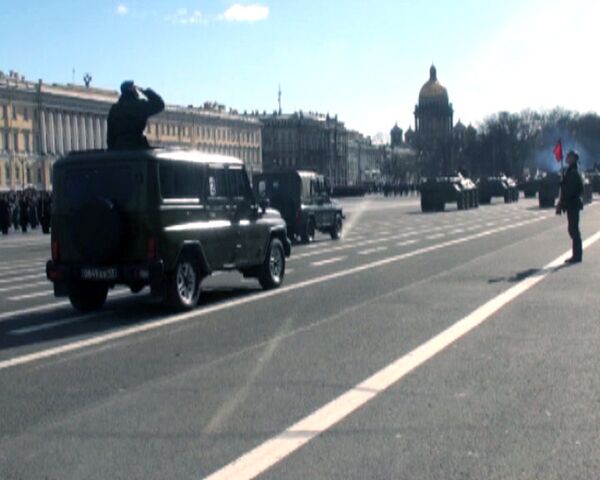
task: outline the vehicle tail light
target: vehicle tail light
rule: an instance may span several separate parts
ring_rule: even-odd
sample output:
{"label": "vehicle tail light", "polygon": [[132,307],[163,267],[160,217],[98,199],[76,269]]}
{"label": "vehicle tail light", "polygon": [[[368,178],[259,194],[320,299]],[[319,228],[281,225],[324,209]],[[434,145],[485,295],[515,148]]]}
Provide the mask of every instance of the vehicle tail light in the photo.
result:
{"label": "vehicle tail light", "polygon": [[59,262],[60,258],[60,248],[59,243],[56,239],[51,242],[51,252],[52,260],[55,262]]}
{"label": "vehicle tail light", "polygon": [[150,238],[148,239],[147,248],[147,257],[148,261],[153,261],[157,260],[158,256],[157,247],[157,243],[155,239],[154,238]]}

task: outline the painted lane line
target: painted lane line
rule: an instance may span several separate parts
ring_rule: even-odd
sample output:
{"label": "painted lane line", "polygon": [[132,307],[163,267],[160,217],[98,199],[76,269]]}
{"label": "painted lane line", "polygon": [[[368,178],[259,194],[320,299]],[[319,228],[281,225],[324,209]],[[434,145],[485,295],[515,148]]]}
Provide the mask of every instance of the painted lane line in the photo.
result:
{"label": "painted lane line", "polygon": [[402,242],[398,242],[396,245],[396,246],[401,247],[410,245],[414,244],[418,242],[418,240],[414,239],[412,240],[407,240]]}
{"label": "painted lane line", "polygon": [[49,290],[51,291],[39,292],[31,294],[27,294],[10,297],[7,297],[8,300],[13,301],[18,301],[28,299],[37,298],[45,296],[50,296],[54,294],[53,290]]}
{"label": "painted lane line", "polygon": [[[83,315],[76,317],[70,318],[53,322],[50,322],[33,326],[20,328],[13,330],[9,331],[8,334],[18,336],[41,331],[47,330],[74,323],[79,322],[83,320],[93,318],[88,315]],[[102,312],[102,315],[108,314],[110,312]],[[100,317],[101,315],[95,315],[94,318]]]}
{"label": "painted lane line", "polygon": [[26,280],[30,280],[38,278],[46,278],[46,274],[30,274],[32,275],[17,276],[19,277],[11,278],[4,278],[0,279],[0,284],[11,283],[12,283],[16,281]]}
{"label": "painted lane line", "polygon": [[310,263],[311,266],[315,266],[315,267],[339,262],[346,259],[348,257],[344,256],[339,256],[341,257],[336,257],[316,262],[314,262]]}
{"label": "painted lane line", "polygon": [[388,247],[384,246],[379,246],[381,247],[377,247],[361,251],[358,252],[359,255],[367,255],[383,251],[388,250]]}
{"label": "painted lane line", "polygon": [[111,341],[185,322],[228,309],[260,301],[269,298],[356,274],[399,262],[403,260],[464,243],[523,226],[533,224],[551,216],[547,216],[513,224],[428,246],[347,269],[327,274],[272,290],[260,292],[254,295],[225,302],[199,310],[175,315],[162,319],[108,333],[28,354],[0,361],[0,370],[21,365],[98,345],[107,343]]}
{"label": "painted lane line", "polygon": [[[543,280],[570,256],[570,251],[559,256],[538,272],[493,298],[462,319],[421,345],[380,370],[365,380],[272,438],[205,478],[205,480],[251,480],[269,469],[321,434],[329,429],[382,393],[403,378],[492,317],[497,312]],[[600,231],[585,241],[584,247],[588,247],[600,239]]]}
{"label": "painted lane line", "polygon": [[[28,314],[34,313],[45,312],[51,310],[56,309],[60,307],[71,305],[69,300],[60,301],[27,308],[23,309],[0,313],[0,321],[9,320],[13,318]],[[108,299],[125,295],[131,292],[128,290],[117,290],[113,291],[109,291]]]}
{"label": "painted lane line", "polygon": [[446,236],[444,235],[446,234],[440,233],[432,235],[426,237],[427,240],[431,240],[438,239]]}
{"label": "painted lane line", "polygon": [[9,287],[4,287],[0,288],[0,292],[5,292],[17,290],[24,290],[29,289],[34,287],[45,286],[47,287],[49,283],[48,281],[41,281],[43,282],[23,283],[25,284],[12,285]]}

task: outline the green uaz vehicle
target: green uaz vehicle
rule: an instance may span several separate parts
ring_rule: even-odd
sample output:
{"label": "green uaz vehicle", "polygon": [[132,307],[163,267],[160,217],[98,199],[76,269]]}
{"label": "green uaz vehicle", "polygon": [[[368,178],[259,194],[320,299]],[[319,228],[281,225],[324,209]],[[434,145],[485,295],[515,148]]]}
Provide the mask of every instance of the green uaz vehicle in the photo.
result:
{"label": "green uaz vehicle", "polygon": [[47,276],[54,284],[55,296],[68,296],[75,309],[85,312],[97,310],[105,303],[108,290],[116,285],[127,285],[134,293],[149,285],[152,295],[161,297],[175,310],[190,310],[198,303],[201,280],[216,270],[238,270],[248,277],[256,277],[264,289],[276,288],[282,283],[285,273],[285,262],[291,251],[285,223],[278,212],[257,204],[242,161],[235,158],[183,150],[138,150],[134,151],[93,151],[72,153],[56,161],[53,169],[52,258],[47,264]]}

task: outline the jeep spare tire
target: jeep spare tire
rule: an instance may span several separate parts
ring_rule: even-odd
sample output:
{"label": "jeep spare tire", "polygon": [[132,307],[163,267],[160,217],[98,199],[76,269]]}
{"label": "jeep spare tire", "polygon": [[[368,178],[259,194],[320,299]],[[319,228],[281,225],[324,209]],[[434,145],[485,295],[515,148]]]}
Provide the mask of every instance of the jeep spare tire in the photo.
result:
{"label": "jeep spare tire", "polygon": [[120,214],[112,201],[105,198],[97,197],[82,206],[75,214],[71,224],[72,238],[75,247],[85,262],[104,263],[111,261],[116,257],[119,251],[122,228]]}

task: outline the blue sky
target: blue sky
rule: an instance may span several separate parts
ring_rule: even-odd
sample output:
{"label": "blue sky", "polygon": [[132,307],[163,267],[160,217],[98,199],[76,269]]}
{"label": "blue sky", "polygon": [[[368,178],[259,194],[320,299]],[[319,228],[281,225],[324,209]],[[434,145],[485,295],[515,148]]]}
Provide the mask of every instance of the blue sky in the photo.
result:
{"label": "blue sky", "polygon": [[396,121],[404,129],[413,124],[412,114],[421,87],[428,78],[431,62],[436,65],[440,82],[447,87],[455,112],[455,120],[476,124],[488,115],[501,110],[517,111],[527,108],[541,109],[559,106],[584,112],[600,110],[597,26],[600,20],[600,3],[595,0],[511,0],[482,2],[474,0],[434,1],[281,0],[241,2],[220,0],[51,1],[30,0],[25,9],[19,2],[0,0],[4,42],[0,42],[0,70],[15,70],[31,79],[62,83],[71,82],[74,67],[76,82],[81,83],[84,72],[91,72],[94,86],[116,89],[123,79],[133,79],[140,85],[153,87],[168,103],[185,105],[216,101],[239,110],[273,111],[277,106],[277,88],[281,83],[283,111],[305,110],[336,114],[350,127],[371,135],[388,131]]}

